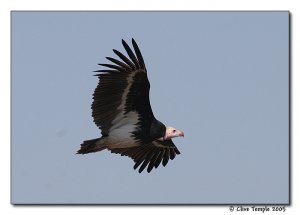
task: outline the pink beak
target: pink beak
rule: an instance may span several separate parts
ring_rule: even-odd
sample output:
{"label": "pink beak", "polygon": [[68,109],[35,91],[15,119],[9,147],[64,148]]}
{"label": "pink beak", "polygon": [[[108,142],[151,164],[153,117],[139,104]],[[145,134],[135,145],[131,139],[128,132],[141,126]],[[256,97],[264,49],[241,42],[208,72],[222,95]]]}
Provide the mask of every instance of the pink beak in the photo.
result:
{"label": "pink beak", "polygon": [[185,137],[184,136],[184,132],[181,131],[179,134],[179,136]]}

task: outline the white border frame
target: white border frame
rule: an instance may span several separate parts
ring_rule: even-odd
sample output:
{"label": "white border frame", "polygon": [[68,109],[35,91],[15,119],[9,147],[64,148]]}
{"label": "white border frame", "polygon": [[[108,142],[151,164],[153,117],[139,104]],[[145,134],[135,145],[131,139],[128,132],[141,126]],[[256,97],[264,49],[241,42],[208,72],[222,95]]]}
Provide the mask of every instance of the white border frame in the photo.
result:
{"label": "white border frame", "polygon": [[[300,182],[299,175],[300,168],[295,168],[299,162],[299,143],[300,139],[299,116],[300,105],[299,90],[300,77],[299,72],[299,63],[294,62],[294,59],[300,59],[300,45],[299,41],[300,37],[299,33],[300,25],[299,1],[293,0],[267,0],[263,1],[259,0],[250,0],[246,1],[236,0],[204,0],[198,1],[186,0],[182,1],[178,0],[153,0],[149,1],[133,0],[129,1],[121,0],[112,0],[108,1],[96,0],[87,0],[83,1],[77,0],[70,1],[54,0],[16,0],[12,1],[4,0],[0,4],[0,17],[1,34],[0,47],[1,58],[0,98],[2,99],[0,115],[1,123],[1,136],[4,141],[1,141],[1,150],[0,163],[1,167],[0,186],[0,214],[19,214],[26,215],[62,213],[76,215],[86,212],[90,215],[97,214],[125,213],[136,214],[171,213],[174,214],[190,213],[188,214],[233,214],[229,210],[228,206],[126,206],[12,206],[10,203],[10,14],[11,10],[203,10],[228,10],[232,11],[237,10],[288,10],[291,14],[291,78],[292,104],[291,111],[291,130],[291,149],[292,163],[291,206],[288,206],[285,214],[299,214],[300,193],[299,188],[299,183],[293,183],[296,181]],[[252,214],[250,211],[245,213]]]}

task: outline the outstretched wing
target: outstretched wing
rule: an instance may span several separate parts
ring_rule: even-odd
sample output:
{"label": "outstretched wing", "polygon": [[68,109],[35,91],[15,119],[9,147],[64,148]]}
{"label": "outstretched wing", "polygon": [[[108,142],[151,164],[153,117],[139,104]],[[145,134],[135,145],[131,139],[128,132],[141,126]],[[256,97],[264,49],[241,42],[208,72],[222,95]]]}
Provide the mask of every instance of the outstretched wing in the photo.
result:
{"label": "outstretched wing", "polygon": [[134,53],[123,39],[122,43],[129,57],[129,58],[117,50],[113,50],[116,55],[120,58],[120,60],[109,57],[106,58],[113,63],[111,64],[98,64],[109,69],[94,71],[100,73],[95,75],[99,77],[99,83],[93,95],[92,114],[95,123],[102,131],[102,136],[107,136],[111,130],[112,130],[126,124],[139,125],[141,126],[146,123],[151,121],[154,118],[149,99],[149,94],[150,84],[147,77],[147,72],[143,58],[137,44],[133,38],[132,43],[134,49]]}
{"label": "outstretched wing", "polygon": [[147,166],[147,172],[150,172],[154,167],[157,168],[161,162],[163,166],[166,166],[170,158],[172,160],[177,156],[175,155],[180,154],[179,150],[177,148],[174,144],[170,138],[170,140],[162,141],[157,140],[153,141],[148,144],[143,144],[140,146],[133,147],[127,148],[120,148],[110,149],[112,153],[122,154],[120,155],[123,156],[127,156],[134,160],[135,164],[134,169],[138,168],[140,165],[139,172],[140,174]]}

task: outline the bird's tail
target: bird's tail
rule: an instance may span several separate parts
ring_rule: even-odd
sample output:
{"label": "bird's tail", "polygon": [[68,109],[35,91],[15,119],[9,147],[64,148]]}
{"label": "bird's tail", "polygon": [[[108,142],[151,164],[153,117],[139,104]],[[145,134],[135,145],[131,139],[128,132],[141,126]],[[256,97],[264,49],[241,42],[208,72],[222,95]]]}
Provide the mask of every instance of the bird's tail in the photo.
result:
{"label": "bird's tail", "polygon": [[96,138],[98,139],[93,139],[84,141],[81,145],[81,147],[77,152],[77,154],[85,154],[94,152],[101,151],[107,148],[107,147],[104,143],[104,138]]}

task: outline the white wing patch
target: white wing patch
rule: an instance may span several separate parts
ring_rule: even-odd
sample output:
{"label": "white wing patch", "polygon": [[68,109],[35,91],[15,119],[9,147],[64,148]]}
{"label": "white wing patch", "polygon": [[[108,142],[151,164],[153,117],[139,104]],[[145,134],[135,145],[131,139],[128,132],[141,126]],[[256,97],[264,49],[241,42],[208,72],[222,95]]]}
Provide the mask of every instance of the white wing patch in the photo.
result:
{"label": "white wing patch", "polygon": [[[129,92],[131,85],[132,85],[133,77],[135,74],[136,73],[131,73],[127,78],[127,86],[124,91],[121,99],[121,103],[118,107],[117,110],[121,111],[120,112],[112,122],[112,126],[109,131],[109,132],[120,126],[124,124],[124,122],[121,122],[124,120],[125,116],[125,107],[127,96]],[[127,114],[126,115],[130,114],[130,112]],[[135,113],[134,111],[133,113]]]}
{"label": "white wing patch", "polygon": [[131,111],[125,114],[125,106],[128,93],[132,84],[135,73],[131,73],[127,78],[127,87],[126,87],[122,96],[121,103],[117,108],[120,112],[112,122],[112,125],[110,129],[109,128],[109,133],[107,146],[111,149],[116,148],[123,148],[137,146],[139,145],[132,136],[132,132],[136,130],[138,121],[139,122],[140,117],[138,113],[134,111]]}

